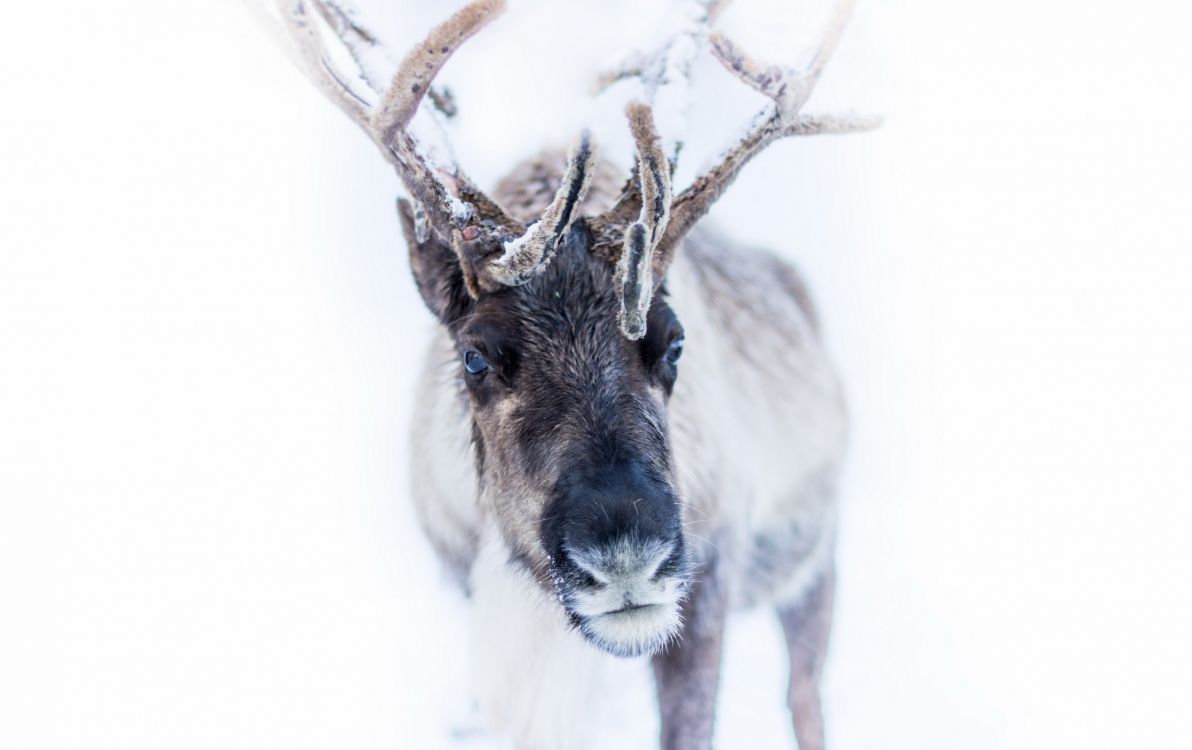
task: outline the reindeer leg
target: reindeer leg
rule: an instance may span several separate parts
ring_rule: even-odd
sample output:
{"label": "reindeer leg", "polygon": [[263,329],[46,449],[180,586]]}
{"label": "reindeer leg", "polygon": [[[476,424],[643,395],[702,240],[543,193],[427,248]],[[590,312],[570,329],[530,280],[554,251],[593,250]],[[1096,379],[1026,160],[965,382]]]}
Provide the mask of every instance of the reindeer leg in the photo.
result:
{"label": "reindeer leg", "polygon": [[679,638],[652,658],[661,717],[661,750],[709,750],[712,746],[715,708],[718,689],[726,605],[723,589],[716,579],[714,566],[703,571],[684,605],[684,626]]}
{"label": "reindeer leg", "polygon": [[797,604],[787,607],[780,607],[778,611],[783,628],[790,658],[790,678],[788,699],[799,750],[824,750],[824,735],[820,691],[820,681],[827,650],[832,621],[835,578],[834,567],[830,565],[820,579]]}

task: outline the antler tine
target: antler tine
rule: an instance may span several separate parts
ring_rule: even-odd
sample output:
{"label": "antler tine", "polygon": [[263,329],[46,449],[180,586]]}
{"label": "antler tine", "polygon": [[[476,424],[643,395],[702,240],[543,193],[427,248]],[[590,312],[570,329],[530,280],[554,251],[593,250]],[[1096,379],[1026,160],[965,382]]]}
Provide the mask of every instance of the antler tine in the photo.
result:
{"label": "antler tine", "polygon": [[361,98],[340,76],[331,64],[315,19],[309,12],[307,5],[303,0],[278,0],[279,11],[290,35],[295,41],[301,62],[317,87],[336,105],[371,136],[372,132],[369,126],[369,103]]}
{"label": "antler tine", "polygon": [[[371,89],[380,97],[389,89],[399,66],[373,34],[354,20],[351,6],[341,0],[312,0],[314,6],[324,20],[337,34]],[[504,224],[516,225],[485,195],[475,186],[452,158],[451,167],[459,197],[473,206],[480,217]],[[449,91],[429,84],[424,94],[431,99],[436,109],[449,118],[457,111]],[[500,13],[500,8],[490,10],[486,18],[491,19]],[[435,50],[428,39],[422,43]],[[431,71],[427,77],[433,78],[437,71]],[[441,55],[450,55],[438,47]],[[411,54],[402,63],[410,62]],[[479,31],[478,26],[469,33]],[[436,165],[441,171],[442,165]]]}
{"label": "antler tine", "polygon": [[[502,237],[521,231],[521,225],[510,218],[456,166],[451,176],[458,194],[454,196],[440,178],[440,170],[430,162],[407,128],[423,99],[431,90],[433,79],[456,50],[505,10],[507,0],[474,0],[430,31],[425,39],[407,53],[370,119],[375,140],[391,154],[408,189],[420,205],[428,206],[427,217],[441,237],[449,238],[472,218],[484,219],[489,225],[482,234]],[[460,257],[465,269],[474,265],[474,260]]]}
{"label": "antler tine", "polygon": [[503,243],[503,255],[489,262],[482,275],[482,287],[491,288],[497,285],[515,286],[524,283],[541,271],[551,260],[559,244],[578,216],[578,206],[583,200],[590,186],[596,162],[596,151],[591,141],[590,133],[585,130],[569,154],[564,176],[551,202],[537,221],[530,225],[520,237]]}
{"label": "antler tine", "polygon": [[740,80],[775,102],[780,115],[787,119],[793,119],[809,97],[824,67],[834,51],[855,5],[855,0],[839,0],[836,4],[822,39],[810,63],[802,73],[793,68],[786,68],[774,65],[763,65],[753,59],[721,32],[713,32],[709,36],[713,54],[726,69]]}
{"label": "antler tine", "polygon": [[[644,100],[648,103],[679,115],[687,110],[692,68],[712,26],[731,0],[690,0],[687,20],[684,28],[668,39],[659,49],[649,54],[636,53],[622,62],[616,69],[603,73],[596,79],[593,89],[595,93],[600,93],[616,82],[628,78],[638,78],[642,83]],[[680,122],[666,122],[664,117],[664,130],[671,141],[670,158],[675,161],[682,146]]]}
{"label": "antler tine", "polygon": [[857,0],[839,0],[834,7],[826,29],[815,54],[804,75],[814,85],[827,62],[835,50],[852,13]]}
{"label": "antler tine", "polygon": [[[668,156],[673,171],[683,145],[681,116],[686,112],[690,95],[692,69],[712,26],[732,0],[689,0],[687,23],[679,32],[668,38],[662,46],[649,54],[636,53],[621,62],[620,66],[597,77],[592,90],[598,94],[617,82],[627,78],[637,78],[642,84],[644,101],[652,106],[659,106],[679,117],[681,121],[663,121],[662,126],[670,142]],[[631,175],[614,204],[601,218],[601,224],[619,227],[632,220],[641,200],[637,173]]]}
{"label": "antler tine", "polygon": [[[668,78],[687,78],[690,73],[690,61],[694,59],[693,50],[676,50],[676,43],[681,42],[685,44],[688,40],[699,43],[731,0],[691,0],[692,18],[685,29],[667,40],[660,48],[651,53],[634,52],[614,68],[600,73],[594,81],[592,88],[593,93],[599,94],[614,84],[627,78],[639,78],[645,89],[646,98],[650,99],[658,87],[667,83]],[[668,71],[668,62],[673,69]]]}
{"label": "antler tine", "polygon": [[[331,0],[310,0],[312,6],[322,19],[336,34],[358,67],[361,76],[372,90],[379,95],[387,87],[387,83],[397,66],[383,46],[373,34],[353,20],[348,4]],[[382,71],[376,70],[370,57],[378,57],[386,69]]]}
{"label": "antler tine", "polygon": [[657,260],[655,250],[664,235],[670,216],[672,198],[670,164],[662,147],[655,127],[652,108],[644,103],[631,102],[626,111],[636,150],[636,173],[641,202],[639,217],[625,232],[622,251],[617,263],[616,276],[621,305],[618,321],[624,335],[631,340],[640,339],[646,332],[646,317],[655,287],[654,277],[661,279],[662,275],[653,273]]}
{"label": "antler tine", "polygon": [[[375,141],[425,215],[427,221],[442,237],[450,237],[453,230],[474,217],[476,205],[500,234],[520,230],[520,225],[510,220],[455,167],[446,173],[427,157],[415,138],[406,130],[435,75],[458,46],[504,10],[505,0],[475,0],[439,25],[396,66],[376,36],[354,21],[341,0],[276,0],[308,73],[320,89]],[[325,24],[357,67],[352,73],[364,81],[373,97],[367,97],[352,87],[349,77],[334,68],[319,23]],[[475,202],[470,204],[456,198],[443,180],[446,176]],[[385,78],[391,75],[391,83],[381,84]]]}
{"label": "antler tine", "polygon": [[744,137],[722,157],[719,163],[701,174],[675,198],[670,226],[658,246],[664,270],[678,243],[733,181],[748,161],[776,140],[787,136],[822,134],[839,134],[872,130],[881,124],[879,117],[839,116],[803,116],[801,110],[811,94],[824,67],[834,51],[855,4],[855,0],[837,0],[830,19],[811,62],[803,72],[760,63],[749,56],[723,34],[713,33],[710,38],[713,54],[732,75],[772,100],[773,104],[760,112]]}
{"label": "antler tine", "polygon": [[[311,74],[324,92],[369,134],[395,168],[416,205],[410,213],[416,240],[425,241],[428,227],[451,243],[460,261],[468,291],[474,296],[500,287],[524,283],[544,268],[578,215],[578,207],[586,195],[595,165],[595,151],[586,131],[569,157],[566,173],[556,195],[540,219],[526,228],[506,215],[500,207],[476,188],[457,166],[448,175],[431,162],[408,129],[434,78],[454,51],[503,11],[507,0],[474,0],[435,28],[401,60],[388,86],[381,86],[368,58],[377,57],[390,68],[393,62],[375,36],[354,21],[340,0],[278,0]],[[314,14],[334,32],[356,65],[357,73],[380,98],[374,107],[357,93],[331,65]],[[443,180],[448,178],[454,191]]]}
{"label": "antler tine", "polygon": [[506,8],[506,0],[475,0],[435,27],[420,44],[410,50],[402,61],[397,73],[372,118],[373,126],[382,142],[390,144],[398,131],[406,128],[438,72],[460,45],[484,27]]}

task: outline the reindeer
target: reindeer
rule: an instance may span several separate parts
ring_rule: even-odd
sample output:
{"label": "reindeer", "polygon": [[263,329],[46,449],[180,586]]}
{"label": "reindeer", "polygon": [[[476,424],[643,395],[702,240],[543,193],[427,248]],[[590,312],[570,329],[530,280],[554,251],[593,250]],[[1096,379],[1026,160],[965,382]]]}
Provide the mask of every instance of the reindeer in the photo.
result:
{"label": "reindeer", "polygon": [[803,115],[803,108],[843,29],[853,1],[839,0],[811,64],[803,72],[761,64],[711,28],[724,2],[698,2],[695,22],[652,56],[639,57],[603,80],[639,77],[649,100],[683,91],[695,53],[706,47],[732,74],[772,100],[738,144],[676,195],[671,186],[679,143],[664,147],[649,103],[634,102],[626,110],[636,154],[628,182],[600,158],[586,133],[566,156],[548,152],[520,166],[487,197],[457,165],[437,165],[408,127],[426,96],[445,111],[448,98],[432,82],[454,51],[504,9],[503,0],[475,0],[434,29],[398,64],[342,4],[328,0],[279,0],[280,11],[303,67],[320,89],[374,140],[410,195],[397,206],[418,293],[441,325],[423,365],[413,431],[413,497],[426,537],[474,601],[479,698],[491,723],[522,747],[555,750],[582,744],[563,731],[571,727],[583,697],[589,665],[614,657],[650,657],[655,677],[664,749],[710,748],[726,612],[763,602],[777,609],[790,653],[789,705],[800,749],[823,748],[820,684],[832,617],[837,478],[846,441],[846,417],[838,379],[818,334],[817,314],[796,270],[770,253],[747,249],[697,223],[750,159],[780,137],[868,130],[874,118]]}

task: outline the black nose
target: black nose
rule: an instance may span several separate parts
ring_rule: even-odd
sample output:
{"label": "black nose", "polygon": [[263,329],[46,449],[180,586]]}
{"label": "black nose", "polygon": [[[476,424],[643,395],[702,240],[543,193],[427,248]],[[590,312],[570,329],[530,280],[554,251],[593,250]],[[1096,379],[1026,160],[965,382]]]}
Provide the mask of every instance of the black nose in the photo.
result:
{"label": "black nose", "polygon": [[[543,542],[558,566],[576,554],[596,550],[608,550],[628,545],[645,550],[669,548],[676,551],[681,547],[681,519],[678,499],[667,483],[638,464],[614,464],[565,473],[544,516],[542,528]],[[599,578],[598,572],[586,571],[588,575]]]}

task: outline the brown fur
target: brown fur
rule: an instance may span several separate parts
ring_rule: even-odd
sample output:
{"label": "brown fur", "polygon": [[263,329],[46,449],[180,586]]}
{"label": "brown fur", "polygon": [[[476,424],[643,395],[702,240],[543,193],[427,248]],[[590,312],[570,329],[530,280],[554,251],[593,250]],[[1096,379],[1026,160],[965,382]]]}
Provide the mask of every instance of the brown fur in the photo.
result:
{"label": "brown fur", "polygon": [[[489,200],[462,172],[432,164],[406,127],[450,54],[504,9],[504,0],[475,0],[430,31],[389,76],[369,75],[362,57],[383,51],[377,37],[324,0],[288,0],[279,6],[307,72],[328,97],[375,141],[410,193],[398,207],[419,292],[443,328],[424,370],[416,416],[414,490],[420,518],[436,551],[463,582],[486,581],[475,593],[506,620],[505,641],[485,644],[488,653],[503,653],[522,629],[545,641],[564,633],[559,614],[591,644],[615,656],[654,653],[665,749],[702,750],[711,746],[724,614],[729,607],[769,599],[782,611],[792,651],[791,704],[803,750],[820,745],[818,682],[830,613],[822,581],[830,580],[835,529],[834,477],[844,449],[845,417],[835,373],[819,342],[818,325],[805,288],[789,265],[692,229],[746,163],[776,138],[818,132],[846,132],[869,124],[852,118],[808,118],[800,112],[845,25],[853,0],[838,0],[811,64],[802,74],[756,63],[729,41],[712,33],[713,52],[729,71],[775,101],[736,147],[677,196],[671,196],[670,175],[680,144],[664,154],[645,103],[627,108],[637,156],[635,178],[625,184],[608,165],[596,164],[586,132],[566,160],[547,154],[519,168]],[[691,60],[669,60],[670,44],[658,57],[667,64],[636,66],[650,100],[663,83],[655,69],[683,88]],[[699,43],[723,3],[712,2],[684,35]],[[330,54],[316,15],[337,35],[341,54]],[[560,742],[522,734],[518,746],[559,748]],[[344,83],[361,77],[376,97],[363,97]],[[677,375],[685,328],[691,351]],[[539,700],[555,685],[536,686],[525,694]],[[515,722],[544,713],[527,704]],[[355,62],[354,73],[340,70],[335,60]],[[528,652],[522,664],[541,664]]]}
{"label": "brown fur", "polygon": [[[738,249],[716,232],[696,231],[680,249],[650,315],[673,309],[687,333],[688,346],[671,396],[644,381],[625,392],[626,403],[610,413],[634,414],[669,435],[669,457],[656,468],[675,480],[698,584],[684,610],[687,621],[679,641],[655,658],[666,748],[706,748],[710,742],[723,613],[729,607],[775,601],[789,623],[817,600],[816,587],[830,569],[835,535],[835,479],[846,439],[843,403],[836,377],[819,341],[818,324],[803,282],[786,262],[766,252]],[[540,586],[550,589],[550,552],[542,546],[542,520],[550,495],[541,480],[566,463],[584,405],[567,397],[571,384],[609,377],[616,383],[635,384],[633,343],[617,333],[608,261],[561,251],[542,277],[480,305],[434,344],[418,405],[415,457],[416,501],[428,535],[450,566],[461,571],[475,558],[482,527],[495,524],[509,551],[509,560],[524,566]],[[490,399],[461,385],[459,332],[484,321],[516,332],[522,382],[509,395]],[[523,165],[501,184],[496,194],[507,212],[526,219],[548,202],[564,159],[546,154]],[[823,656],[821,647],[807,670],[807,655],[792,651],[792,709],[801,716],[819,710],[817,684]],[[600,164],[583,213],[599,213],[620,192],[614,169]],[[800,720],[799,738],[813,748],[818,731],[813,719]],[[465,471],[459,463],[470,440],[477,469]],[[812,617],[826,645],[827,614]],[[644,346],[665,320],[652,318]],[[526,424],[545,431],[527,442]],[[648,429],[633,440],[650,440]]]}
{"label": "brown fur", "polygon": [[[545,150],[533,158],[522,162],[498,182],[493,197],[510,217],[527,224],[538,219],[551,200],[565,172],[567,157],[564,150]],[[625,180],[620,171],[607,161],[598,160],[587,195],[580,206],[580,216],[596,216],[608,210],[617,198]]]}

